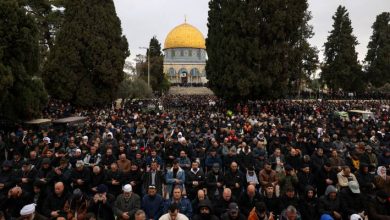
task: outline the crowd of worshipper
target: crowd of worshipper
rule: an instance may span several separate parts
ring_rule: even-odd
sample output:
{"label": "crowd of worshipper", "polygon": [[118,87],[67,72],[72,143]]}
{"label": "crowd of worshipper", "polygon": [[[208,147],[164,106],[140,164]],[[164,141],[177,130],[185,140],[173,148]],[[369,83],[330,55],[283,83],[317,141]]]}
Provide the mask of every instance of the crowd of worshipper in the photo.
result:
{"label": "crowd of worshipper", "polygon": [[[0,219],[15,219],[38,220],[42,219],[93,220],[129,219],[136,220],[280,220],[338,220],[359,219],[382,220],[390,219],[390,131],[388,103],[383,101],[333,101],[329,100],[295,101],[288,100],[272,101],[255,101],[234,105],[227,104],[213,96],[190,96],[170,95],[154,100],[136,100],[120,106],[113,105],[106,108],[81,109],[60,101],[51,101],[43,113],[44,117],[56,119],[71,116],[84,116],[88,119],[81,125],[58,128],[54,126],[39,128],[18,124],[14,128],[1,131],[0,140]],[[357,109],[373,112],[373,116],[351,115],[347,118],[338,116],[335,112]],[[155,109],[148,108],[154,102]]]}

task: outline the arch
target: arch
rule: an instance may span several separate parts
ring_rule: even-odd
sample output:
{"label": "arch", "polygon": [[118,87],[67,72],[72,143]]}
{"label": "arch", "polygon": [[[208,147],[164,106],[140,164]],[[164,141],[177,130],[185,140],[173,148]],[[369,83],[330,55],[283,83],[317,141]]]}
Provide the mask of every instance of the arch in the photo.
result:
{"label": "arch", "polygon": [[186,77],[188,74],[188,72],[186,68],[181,68],[178,73],[179,73],[179,76],[182,77]]}
{"label": "arch", "polygon": [[193,68],[193,70],[192,68],[190,72],[191,76],[195,77],[200,76],[200,73],[198,69],[197,68]]}
{"label": "arch", "polygon": [[171,76],[175,76],[176,74],[176,73],[175,69],[171,67],[170,69],[169,67],[168,75]]}

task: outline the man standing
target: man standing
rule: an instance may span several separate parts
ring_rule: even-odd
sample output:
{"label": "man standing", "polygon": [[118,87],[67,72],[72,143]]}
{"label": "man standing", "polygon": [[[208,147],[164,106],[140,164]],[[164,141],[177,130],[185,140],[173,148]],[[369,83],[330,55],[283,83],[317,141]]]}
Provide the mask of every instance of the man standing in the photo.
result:
{"label": "man standing", "polygon": [[197,161],[193,161],[191,165],[191,169],[187,172],[186,177],[186,187],[187,195],[190,200],[192,200],[196,197],[198,190],[203,188],[204,183],[205,179],[205,176],[203,172],[199,167],[199,163]]}
{"label": "man standing", "polygon": [[113,197],[112,195],[107,193],[108,190],[106,185],[102,184],[97,187],[97,192],[94,196],[88,208],[88,213],[92,213],[96,216],[96,220],[115,220],[114,213],[113,214],[112,203]]}
{"label": "man standing", "polygon": [[156,186],[152,185],[151,184],[148,188],[148,194],[143,197],[142,202],[142,209],[145,210],[147,220],[158,220],[162,214],[163,213],[164,203],[162,196],[159,194],[157,194],[157,191]]}
{"label": "man standing", "polygon": [[113,209],[114,213],[117,217],[119,219],[125,220],[130,219],[130,217],[134,215],[137,210],[141,208],[140,198],[138,195],[132,192],[132,187],[130,184],[126,184],[123,188],[123,194],[120,194],[117,198],[114,205]]}
{"label": "man standing", "polygon": [[186,198],[183,198],[182,195],[182,191],[180,187],[176,187],[175,189],[174,187],[172,199],[168,200],[166,203],[165,208],[165,212],[169,210],[170,205],[173,203],[177,204],[178,207],[181,213],[185,215],[189,218],[191,218],[193,213],[192,208],[191,202]]}
{"label": "man standing", "polygon": [[146,194],[148,190],[148,187],[151,185],[155,186],[158,194],[163,195],[162,192],[164,179],[164,175],[162,171],[158,168],[159,166],[157,161],[155,160],[151,162],[149,171],[145,172],[142,178],[143,187],[143,192]]}

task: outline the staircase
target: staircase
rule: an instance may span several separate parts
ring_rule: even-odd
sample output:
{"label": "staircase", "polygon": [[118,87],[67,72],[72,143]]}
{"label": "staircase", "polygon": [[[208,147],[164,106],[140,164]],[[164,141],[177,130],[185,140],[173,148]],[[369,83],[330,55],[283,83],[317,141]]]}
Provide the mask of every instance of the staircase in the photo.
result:
{"label": "staircase", "polygon": [[209,88],[205,87],[171,87],[169,91],[169,94],[176,95],[213,95],[213,93]]}

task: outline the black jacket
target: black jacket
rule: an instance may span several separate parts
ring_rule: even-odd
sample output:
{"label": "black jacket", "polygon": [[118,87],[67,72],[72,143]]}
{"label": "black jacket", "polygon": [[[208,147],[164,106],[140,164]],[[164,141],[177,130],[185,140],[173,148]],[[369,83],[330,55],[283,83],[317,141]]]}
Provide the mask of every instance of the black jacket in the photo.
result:
{"label": "black jacket", "polygon": [[[213,213],[212,205],[208,199],[207,199],[200,202],[199,203],[197,207],[197,214],[193,216],[192,220],[219,220],[219,218],[215,215]],[[210,211],[210,214],[208,215],[203,215],[199,214],[200,212],[200,208],[202,208],[203,207],[208,207]]]}
{"label": "black jacket", "polygon": [[88,212],[94,213],[94,214],[96,217],[96,219],[113,220],[115,220],[113,209],[113,205],[114,199],[112,195],[108,194],[106,194],[107,196],[107,201],[104,203],[100,201],[96,203],[94,202],[93,197],[88,208]]}
{"label": "black jacket", "polygon": [[[208,190],[208,195],[211,200],[217,200],[222,196],[223,190],[224,179],[224,175],[220,172],[216,174],[212,171],[209,171],[206,177],[206,186]],[[221,187],[217,187],[217,183],[219,182],[223,184],[222,185]],[[215,192],[218,190],[218,193]]]}
{"label": "black jacket", "polygon": [[[197,193],[198,190],[203,188],[204,187],[205,177],[204,172],[200,169],[195,173],[192,172],[191,169],[190,170],[186,172],[185,183],[187,193],[190,200],[192,200],[196,197]],[[197,181],[198,183],[198,185],[197,186],[193,185],[193,181]]]}
{"label": "black jacket", "polygon": [[215,204],[214,209],[215,214],[218,216],[218,217],[222,215],[221,214],[225,213],[228,209],[229,204],[232,202],[236,202],[236,200],[233,195],[232,198],[228,201],[224,200],[222,196]]}
{"label": "black jacket", "polygon": [[[234,173],[230,170],[228,170],[225,174],[224,178],[226,187],[230,188],[232,190],[232,194],[237,198],[239,198],[241,194],[241,191],[245,181],[245,177],[243,173],[238,170],[235,172]],[[238,188],[236,188],[236,183],[240,184]]]}
{"label": "black jacket", "polygon": [[57,196],[57,195],[53,193],[48,196],[45,201],[42,209],[43,211],[43,213],[42,214],[50,218],[51,216],[51,212],[54,211],[59,211],[57,210],[63,211],[66,202],[69,198],[69,194],[65,192],[60,196]]}
{"label": "black jacket", "polygon": [[365,200],[361,193],[354,194],[349,188],[346,189],[341,191],[340,194],[341,204],[342,202],[343,217],[347,219],[350,215],[362,212],[363,211],[367,212],[365,205]]}
{"label": "black jacket", "polygon": [[[74,168],[71,173],[70,178],[73,184],[73,188],[80,188],[81,191],[87,192],[89,186],[90,180],[90,171],[88,168],[84,167],[83,170],[80,171],[76,170],[78,168]],[[77,179],[80,179],[84,181],[82,185],[81,185],[77,183]]]}
{"label": "black jacket", "polygon": [[[112,172],[111,170],[107,172],[105,178],[105,184],[106,184],[108,188],[108,192],[116,197],[116,196],[120,194],[122,190],[122,185],[124,185],[124,176],[122,172],[118,170],[117,172]],[[113,186],[112,181],[115,180],[119,182],[119,185],[114,185]]]}
{"label": "black jacket", "polygon": [[255,205],[256,202],[262,202],[263,200],[262,196],[258,193],[256,192],[255,196],[253,198],[249,198],[249,197],[246,191],[242,195],[238,204],[240,205],[240,211],[244,216],[248,217],[249,215],[249,214]]}
{"label": "black jacket", "polygon": [[318,207],[319,215],[327,214],[332,216],[333,217],[334,217],[333,212],[335,211],[341,214],[342,214],[342,208],[340,199],[338,194],[335,200],[331,200],[327,195],[323,195],[325,196],[320,197]]}
{"label": "black jacket", "polygon": [[368,216],[370,220],[390,220],[390,204],[387,200],[385,203],[380,202],[376,197],[372,199],[371,200],[368,205]]}

